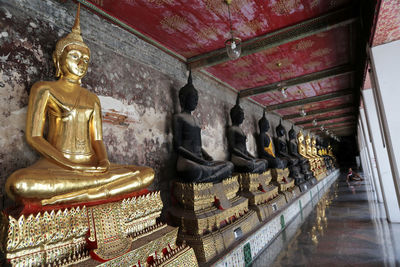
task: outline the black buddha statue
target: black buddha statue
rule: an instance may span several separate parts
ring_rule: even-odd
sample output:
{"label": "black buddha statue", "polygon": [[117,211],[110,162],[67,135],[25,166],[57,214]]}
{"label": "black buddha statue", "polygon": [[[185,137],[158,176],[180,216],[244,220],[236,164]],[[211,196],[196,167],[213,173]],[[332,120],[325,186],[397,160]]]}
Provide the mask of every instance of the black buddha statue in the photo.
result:
{"label": "black buddha statue", "polygon": [[195,117],[191,114],[197,106],[198,102],[198,94],[192,83],[192,77],[190,72],[187,84],[179,90],[179,99],[182,111],[178,114],[174,114],[174,146],[178,154],[177,165],[177,169],[178,177],[181,182],[199,183],[214,182],[219,182],[224,179],[231,176],[233,171],[234,165],[230,162],[218,161],[214,161],[212,157],[202,148],[201,137],[201,129]]}
{"label": "black buddha statue", "polygon": [[294,157],[296,157],[299,161],[299,166],[301,167],[301,171],[304,175],[304,179],[308,180],[313,177],[313,173],[311,172],[309,164],[307,159],[302,156],[298,153],[298,146],[296,142],[296,133],[292,125],[291,131],[290,129],[288,133],[289,139],[288,145],[289,147],[289,154]]}
{"label": "black buddha statue", "polygon": [[288,162],[288,166],[293,166],[297,165],[298,161],[299,161],[298,158],[289,155],[287,147],[286,136],[286,131],[284,127],[282,125],[282,119],[279,124],[276,128],[276,136],[275,140],[276,154],[278,157],[286,159]]}
{"label": "black buddha statue", "polygon": [[240,127],[244,119],[244,113],[242,109],[239,104],[239,95],[237,98],[236,105],[231,109],[230,114],[231,119],[232,123],[228,130],[228,141],[229,151],[231,156],[231,160],[235,167],[235,171],[239,172],[258,173],[262,173],[267,170],[268,165],[268,161],[261,159],[257,159],[247,151],[246,144],[246,140],[247,138]]}
{"label": "black buddha statue", "polygon": [[280,123],[276,128],[276,132],[277,138],[276,136],[275,141],[276,153],[277,157],[283,158],[287,160],[290,173],[290,178],[291,176],[295,180],[295,184],[298,185],[305,182],[304,177],[304,176],[300,171],[300,167],[296,165],[299,163],[299,159],[296,157],[289,155],[289,152],[287,147],[286,132],[286,131],[282,124],[281,120]]}
{"label": "black buddha statue", "polygon": [[258,149],[260,157],[265,158],[268,162],[268,166],[271,168],[283,169],[286,168],[287,164],[288,163],[286,159],[282,159],[276,156],[275,151],[274,145],[271,137],[269,136],[268,131],[270,127],[269,123],[265,116],[265,111],[263,112],[263,116],[259,121],[259,127],[260,133],[258,137]]}

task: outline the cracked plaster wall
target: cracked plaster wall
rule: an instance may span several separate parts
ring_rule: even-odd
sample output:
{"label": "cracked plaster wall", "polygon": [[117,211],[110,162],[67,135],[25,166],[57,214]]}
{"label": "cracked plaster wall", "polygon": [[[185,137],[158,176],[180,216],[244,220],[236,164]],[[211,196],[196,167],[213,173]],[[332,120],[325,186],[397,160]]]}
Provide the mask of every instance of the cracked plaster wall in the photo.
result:
{"label": "cracked plaster wall", "polygon": [[[169,181],[174,178],[175,158],[172,147],[172,132],[171,125],[173,113],[179,112],[178,91],[186,82],[187,72],[183,63],[83,8],[81,12],[81,26],[83,38],[91,50],[91,61],[87,76],[83,80],[83,86],[98,95],[102,104],[104,141],[111,161],[123,164],[146,165],[155,169],[156,173],[155,181],[151,189],[161,190],[165,204],[168,205],[168,189]],[[70,31],[77,7],[69,0],[65,3],[52,0],[0,0],[0,147],[0,185],[3,190],[6,178],[15,170],[29,166],[37,160],[39,155],[28,146],[25,140],[25,121],[29,91],[34,82],[42,80],[54,80],[54,68],[51,57],[57,40]],[[204,148],[217,160],[228,160],[226,136],[226,129],[230,122],[229,111],[235,102],[236,94],[202,74],[194,72],[194,84],[199,92],[199,104],[194,114],[198,119],[202,127],[202,140]],[[241,103],[245,113],[245,120],[242,127],[248,138],[248,150],[256,155],[255,135],[258,130],[257,120],[262,116],[262,108],[246,100]],[[267,114],[272,129],[279,124],[279,117],[272,114]],[[4,200],[5,204],[0,203],[0,208],[11,204],[10,200]],[[287,130],[291,127],[291,122],[282,122]]]}

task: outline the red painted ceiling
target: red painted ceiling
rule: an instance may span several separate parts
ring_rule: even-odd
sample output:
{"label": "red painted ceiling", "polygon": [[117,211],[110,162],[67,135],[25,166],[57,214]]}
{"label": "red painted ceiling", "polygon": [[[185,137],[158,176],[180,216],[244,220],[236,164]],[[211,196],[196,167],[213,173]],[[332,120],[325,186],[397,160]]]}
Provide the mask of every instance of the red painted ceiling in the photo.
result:
{"label": "red painted ceiling", "polygon": [[322,95],[345,89],[351,88],[351,74],[345,74],[347,75],[342,75],[331,78],[324,79],[317,81],[304,84],[292,87],[286,88],[287,98],[284,97],[280,91],[273,91],[251,97],[254,100],[259,103],[266,106],[298,100],[306,98],[315,96]]}
{"label": "red painted ceiling", "polygon": [[[229,36],[228,9],[226,4],[221,0],[193,0],[189,2],[185,0],[127,0],[123,1],[107,0],[90,0],[89,2],[110,15],[122,21],[131,27],[155,40],[179,54],[187,58],[224,47],[224,42]],[[350,0],[323,1],[317,0],[277,0],[273,1],[257,0],[237,0],[232,2],[231,13],[233,28],[239,37],[244,40],[270,32],[320,15],[330,11],[335,10],[350,2]]]}
{"label": "red painted ceiling", "polygon": [[[346,122],[351,121],[353,119],[354,121],[354,116],[345,116],[347,117],[336,118],[338,119],[324,120],[324,121],[319,123],[318,127],[320,127],[322,125],[333,123]],[[304,124],[301,126],[306,127],[311,127],[314,125],[311,123],[307,124]]]}
{"label": "red painted ceiling", "polygon": [[[354,126],[355,125],[354,121],[347,121],[349,122],[345,122],[332,125],[327,125],[323,127],[326,129],[328,129],[333,131],[337,130],[341,130],[340,131],[344,128],[350,128]],[[311,131],[320,131],[320,126],[309,129]]]}
{"label": "red painted ceiling", "polygon": [[[349,41],[349,26],[344,26],[296,41],[285,44],[265,51],[240,58],[234,61],[230,61],[222,64],[207,68],[207,71],[238,90],[255,87],[292,78],[344,64],[349,62],[350,58],[349,50],[350,46]],[[280,68],[276,65],[281,62]]]}
{"label": "red painted ceiling", "polygon": [[316,102],[308,104],[301,106],[292,107],[283,109],[276,110],[276,112],[282,116],[294,114],[299,114],[301,108],[305,108],[306,112],[317,110],[321,110],[322,112],[325,108],[329,108],[337,106],[344,104],[352,103],[353,98],[350,94],[345,96],[336,98],[324,101]]}
{"label": "red painted ceiling", "polygon": [[[119,21],[123,23],[125,28],[130,28],[159,43],[170,51],[187,59],[191,57],[203,54],[224,47],[224,41],[230,37],[227,6],[223,0],[137,0],[115,1],[111,0],[76,0],[115,22]],[[320,71],[340,65],[352,63],[352,26],[348,24],[327,31],[294,41],[260,52],[210,67],[203,69],[218,79],[230,85],[238,91],[285,80]],[[231,15],[235,36],[240,37],[243,41],[299,23],[351,5],[352,0],[232,0]],[[250,97],[255,101],[264,106],[273,105],[325,94],[353,87],[353,74],[347,74],[338,76],[291,87],[286,90],[288,97],[284,99],[280,92],[270,92]],[[343,104],[353,102],[352,95],[304,105],[304,109],[308,112],[312,110],[321,110]],[[299,113],[300,106],[275,111],[281,115],[287,115]],[[329,117],[341,113],[328,113]]]}
{"label": "red painted ceiling", "polygon": [[329,112],[320,114],[313,115],[302,117],[292,119],[293,122],[300,122],[312,119],[316,119],[317,121],[320,119],[329,117],[336,116],[354,111],[354,108],[344,108],[346,109],[342,109]]}
{"label": "red painted ceiling", "polygon": [[375,46],[398,40],[400,39],[400,4],[399,0],[382,0],[380,8],[374,37],[373,42],[373,46]]}

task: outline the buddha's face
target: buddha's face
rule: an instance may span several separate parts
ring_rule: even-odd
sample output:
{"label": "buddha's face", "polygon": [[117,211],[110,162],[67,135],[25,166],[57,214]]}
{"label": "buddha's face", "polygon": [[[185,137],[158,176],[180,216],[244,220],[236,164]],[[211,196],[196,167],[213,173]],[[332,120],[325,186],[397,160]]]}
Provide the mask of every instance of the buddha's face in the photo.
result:
{"label": "buddha's face", "polygon": [[305,140],[304,139],[303,135],[299,135],[298,138],[298,142],[301,143]]}
{"label": "buddha's face", "polygon": [[191,111],[195,110],[198,104],[198,95],[197,91],[194,90],[189,93],[188,94],[185,100],[185,109],[189,111]]}
{"label": "buddha's face", "polygon": [[80,78],[84,77],[87,71],[90,57],[89,52],[85,49],[81,49],[77,46],[67,46],[64,50],[60,58],[59,62],[59,66],[61,71],[63,75],[68,77],[73,76],[80,79]]}

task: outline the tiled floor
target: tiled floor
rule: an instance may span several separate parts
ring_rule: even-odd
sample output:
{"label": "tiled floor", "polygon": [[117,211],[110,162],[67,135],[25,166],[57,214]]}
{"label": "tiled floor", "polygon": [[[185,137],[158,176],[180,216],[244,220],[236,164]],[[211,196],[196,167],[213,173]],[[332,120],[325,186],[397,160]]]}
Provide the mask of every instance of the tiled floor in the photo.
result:
{"label": "tiled floor", "polygon": [[[385,218],[384,205],[376,202],[369,181],[346,183],[343,176],[335,182],[327,193],[313,208],[309,205],[310,215],[300,216],[280,234],[274,242],[253,262],[252,266],[333,266],[400,266],[400,224],[389,224]],[[274,253],[270,251],[281,251]]]}

